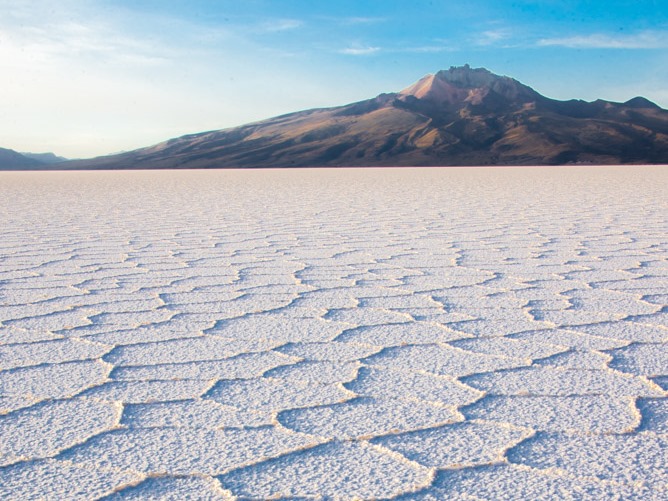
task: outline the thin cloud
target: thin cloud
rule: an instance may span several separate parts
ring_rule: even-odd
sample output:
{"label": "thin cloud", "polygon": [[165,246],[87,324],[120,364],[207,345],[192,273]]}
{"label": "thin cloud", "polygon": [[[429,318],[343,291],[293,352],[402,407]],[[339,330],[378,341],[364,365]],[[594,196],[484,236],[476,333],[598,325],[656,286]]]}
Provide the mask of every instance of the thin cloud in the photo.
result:
{"label": "thin cloud", "polygon": [[259,28],[261,32],[262,31],[268,33],[274,33],[288,31],[297,29],[303,26],[304,22],[300,20],[296,19],[275,19],[262,23]]}
{"label": "thin cloud", "polygon": [[510,30],[504,29],[495,29],[491,30],[487,30],[482,32],[475,41],[476,45],[486,46],[493,45],[498,43],[509,38],[511,34]]}
{"label": "thin cloud", "polygon": [[341,20],[342,24],[348,24],[352,25],[357,24],[375,24],[384,22],[388,19],[381,17],[348,17]]}
{"label": "thin cloud", "polygon": [[365,46],[363,47],[350,47],[339,50],[338,52],[345,55],[361,56],[371,55],[377,53],[382,49],[380,47],[370,46]]}
{"label": "thin cloud", "polygon": [[423,46],[407,47],[400,49],[396,52],[418,53],[422,53],[426,54],[433,53],[452,52],[458,50],[458,49],[452,46],[440,45],[427,45]]}
{"label": "thin cloud", "polygon": [[544,47],[555,46],[578,49],[657,49],[668,48],[668,32],[662,31],[647,31],[630,35],[617,35],[599,34],[579,35],[567,37],[545,38],[538,41],[536,45]]}
{"label": "thin cloud", "polygon": [[388,21],[388,17],[368,16],[349,16],[345,17],[337,16],[330,16],[320,15],[313,18],[329,24],[337,24],[343,26],[366,25],[380,24]]}
{"label": "thin cloud", "polygon": [[13,67],[22,67],[38,65],[42,68],[50,66],[65,68],[72,65],[96,63],[113,64],[124,64],[132,66],[162,65],[172,60],[172,53],[149,39],[144,39],[116,29],[109,23],[91,18],[87,22],[71,20],[53,19],[42,21],[36,15],[30,23],[26,22],[13,24],[9,23],[0,24],[0,51],[5,62]]}

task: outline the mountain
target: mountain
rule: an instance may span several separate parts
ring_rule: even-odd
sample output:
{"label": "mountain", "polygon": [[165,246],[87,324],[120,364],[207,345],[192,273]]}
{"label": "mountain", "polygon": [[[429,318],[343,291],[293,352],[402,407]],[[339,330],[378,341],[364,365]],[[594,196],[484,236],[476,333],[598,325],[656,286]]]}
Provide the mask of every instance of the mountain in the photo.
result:
{"label": "mountain", "polygon": [[0,148],[0,171],[5,170],[42,170],[53,164],[64,162],[67,158],[59,157],[52,153],[20,153],[10,149]]}
{"label": "mountain", "polygon": [[44,164],[52,164],[59,163],[69,160],[63,157],[57,156],[53,152],[43,153],[38,153],[20,152],[25,157],[30,158],[38,161]]}
{"label": "mountain", "polygon": [[0,148],[0,170],[23,170],[40,169],[44,164],[37,160],[25,156],[11,149]]}
{"label": "mountain", "polygon": [[183,136],[149,147],[116,155],[60,164],[58,168],[82,168],[105,169],[305,167],[312,166],[558,165],[572,163],[613,164],[636,163],[668,163],[668,112],[640,96],[620,104],[601,100],[589,102],[579,100],[561,101],[550,99],[512,78],[496,75],[485,69],[474,69],[466,65],[429,75],[398,93],[381,94],[374,98],[339,107],[301,111],[238,127]]}

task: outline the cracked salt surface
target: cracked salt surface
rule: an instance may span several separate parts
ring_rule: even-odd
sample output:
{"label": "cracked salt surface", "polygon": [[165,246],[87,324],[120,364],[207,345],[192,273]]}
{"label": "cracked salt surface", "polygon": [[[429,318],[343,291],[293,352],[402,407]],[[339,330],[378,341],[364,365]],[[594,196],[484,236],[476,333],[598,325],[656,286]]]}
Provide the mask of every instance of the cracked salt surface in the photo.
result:
{"label": "cracked salt surface", "polygon": [[530,499],[665,499],[668,495],[668,249],[666,237],[668,171],[663,167],[630,166],[597,168],[363,169],[327,170],[0,173],[0,499],[260,499],[265,498]]}

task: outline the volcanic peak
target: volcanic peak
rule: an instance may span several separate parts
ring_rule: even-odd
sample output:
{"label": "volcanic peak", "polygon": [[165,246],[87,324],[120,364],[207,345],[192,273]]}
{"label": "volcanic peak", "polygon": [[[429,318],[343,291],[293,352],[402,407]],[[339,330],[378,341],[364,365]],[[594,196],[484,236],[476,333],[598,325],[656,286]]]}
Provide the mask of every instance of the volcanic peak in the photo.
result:
{"label": "volcanic peak", "polygon": [[413,98],[439,104],[465,104],[480,105],[489,94],[496,95],[510,101],[518,101],[522,103],[537,101],[541,96],[531,88],[509,77],[496,75],[484,68],[471,68],[468,64],[461,67],[451,67],[447,70],[442,70],[434,74],[427,75],[412,85],[399,92],[399,98],[403,100]]}
{"label": "volcanic peak", "polygon": [[436,77],[446,81],[457,87],[464,88],[471,88],[490,87],[496,82],[503,79],[513,80],[508,77],[499,76],[491,72],[485,68],[471,68],[467,63],[463,66],[459,67],[452,66],[447,70],[441,70],[436,73]]}

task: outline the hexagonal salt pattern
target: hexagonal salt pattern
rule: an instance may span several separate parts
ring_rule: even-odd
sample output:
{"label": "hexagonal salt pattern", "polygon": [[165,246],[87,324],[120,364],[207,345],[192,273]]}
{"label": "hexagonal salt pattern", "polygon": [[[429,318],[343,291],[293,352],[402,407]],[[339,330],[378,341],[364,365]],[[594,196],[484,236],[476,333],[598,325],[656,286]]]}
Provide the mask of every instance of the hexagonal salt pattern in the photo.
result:
{"label": "hexagonal salt pattern", "polygon": [[0,173],[0,498],[5,499],[574,499],[666,499],[668,495],[668,336],[667,169],[631,165],[623,168],[368,169],[320,170]]}

